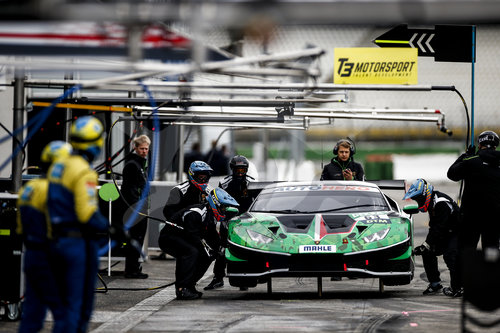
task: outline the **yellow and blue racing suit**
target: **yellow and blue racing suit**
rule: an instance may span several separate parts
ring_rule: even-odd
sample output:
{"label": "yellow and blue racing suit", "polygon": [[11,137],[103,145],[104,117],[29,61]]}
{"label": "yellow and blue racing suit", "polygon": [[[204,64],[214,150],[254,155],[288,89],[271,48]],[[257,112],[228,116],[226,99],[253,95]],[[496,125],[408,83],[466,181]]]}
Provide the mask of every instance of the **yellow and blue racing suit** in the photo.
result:
{"label": "yellow and blue racing suit", "polygon": [[97,235],[108,230],[108,221],[99,211],[98,207],[97,190],[98,176],[96,172],[91,169],[88,162],[80,155],[71,155],[52,164],[48,172],[49,190],[47,203],[49,216],[55,240],[55,249],[61,281],[63,286],[62,295],[66,310],[65,320],[66,332],[85,332],[92,312],[95,286],[98,269],[98,252],[99,246]]}
{"label": "yellow and blue racing suit", "polygon": [[22,235],[25,248],[24,261],[24,268],[26,284],[21,322],[19,328],[19,333],[30,332],[37,332],[42,329],[48,307],[51,311],[54,319],[53,332],[64,332],[61,321],[64,311],[53,268],[53,262],[51,258],[51,229],[46,217],[46,203],[48,187],[48,181],[44,179],[35,179],[30,181],[20,190],[17,204],[18,208],[16,233]]}

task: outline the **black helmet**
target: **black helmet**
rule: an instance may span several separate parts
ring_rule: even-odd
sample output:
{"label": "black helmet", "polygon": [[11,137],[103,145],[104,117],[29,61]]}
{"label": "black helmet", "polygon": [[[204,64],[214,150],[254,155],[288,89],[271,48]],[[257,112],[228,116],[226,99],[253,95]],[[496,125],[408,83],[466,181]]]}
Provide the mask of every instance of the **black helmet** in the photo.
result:
{"label": "black helmet", "polygon": [[231,159],[229,164],[232,171],[233,176],[238,177],[245,177],[249,167],[249,162],[247,158],[241,155],[236,155]]}
{"label": "black helmet", "polygon": [[500,140],[498,135],[495,132],[491,131],[483,131],[478,137],[478,144],[482,146],[486,146],[488,148],[496,148],[499,144]]}

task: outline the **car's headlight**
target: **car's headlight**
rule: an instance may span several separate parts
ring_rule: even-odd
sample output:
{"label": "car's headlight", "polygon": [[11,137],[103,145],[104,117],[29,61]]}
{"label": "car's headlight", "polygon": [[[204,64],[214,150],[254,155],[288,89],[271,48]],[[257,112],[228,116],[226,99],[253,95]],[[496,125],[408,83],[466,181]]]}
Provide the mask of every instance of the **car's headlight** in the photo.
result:
{"label": "car's headlight", "polygon": [[273,241],[273,238],[269,237],[257,232],[247,229],[247,232],[250,238],[254,241],[259,243],[263,243],[265,244],[269,243]]}
{"label": "car's headlight", "polygon": [[369,243],[382,240],[383,239],[386,237],[390,230],[390,228],[386,228],[378,231],[377,232],[364,237],[363,240],[366,242],[364,243]]}

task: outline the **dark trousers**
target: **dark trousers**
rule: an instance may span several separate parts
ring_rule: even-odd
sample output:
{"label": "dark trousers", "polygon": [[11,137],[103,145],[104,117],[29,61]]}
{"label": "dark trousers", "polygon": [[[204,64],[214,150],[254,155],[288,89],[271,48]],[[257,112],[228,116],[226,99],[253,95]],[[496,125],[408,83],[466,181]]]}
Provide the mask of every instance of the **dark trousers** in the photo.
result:
{"label": "dark trousers", "polygon": [[[129,244],[124,247],[125,255],[125,273],[132,273],[140,271],[141,267],[139,262],[140,254],[139,250],[135,248]],[[144,242],[147,226],[147,218],[143,218],[129,229],[130,236],[135,240],[142,246]]]}
{"label": "dark trousers", "polygon": [[486,214],[475,211],[475,212],[462,215],[460,241],[460,249],[476,250],[480,238],[481,236],[481,245],[483,249],[490,247],[498,249],[500,244],[500,223],[493,212],[490,214]]}
{"label": "dark trousers", "polygon": [[159,239],[159,245],[162,251],[176,258],[176,269],[175,274],[176,280],[175,284],[177,288],[194,288],[196,284],[203,276],[209,267],[211,262],[211,260],[205,251],[201,243],[198,243],[185,236],[180,232],[173,231],[171,232],[162,232]]}
{"label": "dark trousers", "polygon": [[[224,250],[224,247],[218,254],[215,261],[213,270],[214,276],[215,279],[220,280],[224,278],[225,277],[226,261]],[[227,248],[227,240],[228,232],[227,225],[226,223],[221,223],[219,232],[222,246]]]}
{"label": "dark trousers", "polygon": [[458,267],[458,235],[455,233],[450,233],[443,241],[443,242],[436,252],[427,252],[422,255],[424,269],[429,282],[441,282],[438,266],[438,256],[442,254],[446,265],[447,265],[450,275],[450,285],[455,290],[461,289],[462,285]]}
{"label": "dark trousers", "polygon": [[[130,235],[142,248],[146,233],[148,220],[141,215],[137,215],[133,221],[129,221],[131,216],[137,214],[134,210],[137,210],[136,203],[132,204],[132,208],[128,207],[124,201],[120,199],[117,203],[118,213],[123,213],[121,221],[115,221],[120,227],[123,226],[127,227]],[[123,247],[125,258],[125,273],[132,273],[139,272],[141,268],[141,265],[139,261],[140,255],[139,250],[128,244]],[[144,214],[147,210],[144,206],[147,206],[146,201],[141,210]]]}

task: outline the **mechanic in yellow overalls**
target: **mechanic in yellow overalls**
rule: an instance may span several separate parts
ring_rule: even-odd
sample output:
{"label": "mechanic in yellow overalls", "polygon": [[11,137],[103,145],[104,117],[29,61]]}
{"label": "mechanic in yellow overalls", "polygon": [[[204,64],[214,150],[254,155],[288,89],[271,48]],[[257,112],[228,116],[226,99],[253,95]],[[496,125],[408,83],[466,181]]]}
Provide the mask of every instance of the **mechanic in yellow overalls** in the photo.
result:
{"label": "mechanic in yellow overalls", "polygon": [[54,263],[51,259],[51,228],[46,218],[46,203],[48,187],[48,182],[45,177],[50,164],[55,160],[69,156],[72,150],[71,144],[62,141],[52,141],[42,150],[40,168],[42,172],[41,178],[31,180],[20,189],[17,203],[18,211],[16,232],[22,236],[25,249],[23,270],[25,274],[26,284],[21,321],[19,328],[20,333],[38,332],[42,329],[48,307],[54,319],[53,332],[65,332],[62,325],[63,311],[63,306],[53,270]]}
{"label": "mechanic in yellow overalls", "polygon": [[103,125],[97,118],[90,116],[85,116],[77,119],[72,125],[70,133],[70,141],[74,151],[72,155],[53,163],[48,173],[49,191],[47,203],[49,216],[55,240],[54,245],[57,264],[57,276],[59,280],[61,294],[65,308],[64,320],[65,332],[85,332],[92,312],[95,286],[98,269],[98,262],[99,236],[107,236],[108,220],[99,212],[97,194],[98,176],[96,172],[90,168],[90,164],[100,153],[103,143]]}

